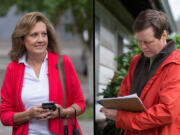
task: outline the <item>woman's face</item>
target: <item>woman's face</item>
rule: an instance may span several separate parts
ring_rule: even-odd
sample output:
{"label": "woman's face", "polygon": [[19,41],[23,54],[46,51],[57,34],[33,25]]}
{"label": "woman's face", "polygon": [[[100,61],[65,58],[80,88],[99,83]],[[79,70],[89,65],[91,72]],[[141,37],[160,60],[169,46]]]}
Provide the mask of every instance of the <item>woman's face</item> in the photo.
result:
{"label": "woman's face", "polygon": [[37,22],[34,27],[32,27],[28,35],[25,36],[24,41],[25,47],[28,55],[41,55],[45,54],[47,47],[48,43],[48,39],[46,25],[42,22]]}

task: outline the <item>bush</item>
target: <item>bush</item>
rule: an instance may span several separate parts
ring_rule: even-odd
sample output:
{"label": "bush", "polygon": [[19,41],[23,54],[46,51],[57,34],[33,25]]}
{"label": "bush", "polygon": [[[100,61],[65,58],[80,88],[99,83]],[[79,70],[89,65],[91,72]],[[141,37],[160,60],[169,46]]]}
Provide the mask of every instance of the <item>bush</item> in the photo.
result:
{"label": "bush", "polygon": [[[117,97],[118,92],[120,88],[120,85],[124,77],[127,73],[128,72],[129,64],[133,56],[137,55],[137,54],[141,53],[141,51],[139,47],[136,39],[135,38],[131,40],[129,45],[126,47],[130,50],[126,53],[114,59],[117,61],[118,65],[117,72],[116,70],[113,78],[109,84],[107,85],[106,89],[103,90],[103,92],[98,94],[99,95],[103,95],[104,98],[113,97]],[[120,133],[120,129],[116,129],[115,126],[115,122],[111,120],[107,119],[106,118],[107,124],[108,125],[104,128],[103,135],[107,135],[112,134],[110,135],[115,135]],[[173,37],[168,36],[167,39],[175,39],[173,40],[177,43],[176,44],[177,49],[180,49],[180,35],[177,35]]]}

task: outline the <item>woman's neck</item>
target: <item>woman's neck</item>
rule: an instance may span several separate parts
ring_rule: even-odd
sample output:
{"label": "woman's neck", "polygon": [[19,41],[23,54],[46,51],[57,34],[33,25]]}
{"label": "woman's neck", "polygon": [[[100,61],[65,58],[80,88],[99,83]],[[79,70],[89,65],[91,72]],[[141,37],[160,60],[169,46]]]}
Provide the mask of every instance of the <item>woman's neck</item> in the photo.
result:
{"label": "woman's neck", "polygon": [[42,64],[46,55],[46,51],[45,53],[38,55],[31,54],[27,53],[26,60],[29,65],[35,65]]}

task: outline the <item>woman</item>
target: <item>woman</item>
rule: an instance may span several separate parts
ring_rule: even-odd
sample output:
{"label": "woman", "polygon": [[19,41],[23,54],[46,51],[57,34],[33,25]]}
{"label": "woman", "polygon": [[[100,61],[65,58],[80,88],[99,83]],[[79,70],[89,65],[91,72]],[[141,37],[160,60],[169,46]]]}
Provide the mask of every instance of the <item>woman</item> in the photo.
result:
{"label": "woman", "polygon": [[[1,90],[1,103],[0,114],[2,123],[6,126],[13,126],[13,135],[53,135],[55,134],[60,135],[64,135],[63,124],[63,120],[61,119],[59,120],[59,116],[58,109],[54,111],[47,109],[43,109],[41,104],[47,102],[51,101],[55,102],[57,108],[60,108],[60,117],[67,119],[68,131],[70,135],[72,134],[73,127],[70,118],[73,122],[75,121],[74,116],[76,109],[77,115],[82,114],[85,110],[85,103],[78,79],[73,66],[68,56],[64,55],[63,57],[65,73],[66,87],[66,93],[65,101],[67,107],[63,108],[64,101],[63,90],[58,71],[57,66],[57,60],[59,53],[58,45],[56,40],[53,26],[50,23],[44,15],[38,12],[32,12],[24,15],[18,22],[12,35],[12,48],[9,54],[10,58],[12,61],[8,66],[6,72],[3,84]],[[82,135],[80,128],[77,122],[77,127]]]}

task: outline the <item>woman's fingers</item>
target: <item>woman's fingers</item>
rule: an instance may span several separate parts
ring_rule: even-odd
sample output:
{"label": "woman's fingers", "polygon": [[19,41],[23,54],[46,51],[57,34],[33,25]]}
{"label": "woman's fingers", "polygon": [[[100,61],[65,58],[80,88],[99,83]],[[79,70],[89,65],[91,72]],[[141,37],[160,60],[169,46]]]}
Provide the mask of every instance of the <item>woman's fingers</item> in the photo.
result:
{"label": "woman's fingers", "polygon": [[38,106],[34,106],[29,110],[30,112],[30,117],[33,118],[39,119],[39,116],[40,118],[42,114],[46,114],[51,111],[47,110],[49,109],[44,109],[40,106],[42,105],[36,105]]}
{"label": "woman's fingers", "polygon": [[55,103],[56,107],[63,108],[61,105],[57,104],[56,105]]}
{"label": "woman's fingers", "polygon": [[60,108],[60,113],[61,117],[73,117],[74,115],[74,109],[71,107],[69,107],[65,109],[60,105],[58,104],[56,104],[57,109],[54,111],[47,109],[43,109],[41,105],[33,106],[30,110],[32,117],[33,118],[43,121],[44,120],[53,119],[59,117],[59,113],[58,108]]}
{"label": "woman's fingers", "polygon": [[49,112],[51,111],[40,114],[37,118],[37,119],[42,121],[47,120],[51,117],[51,112]]}

